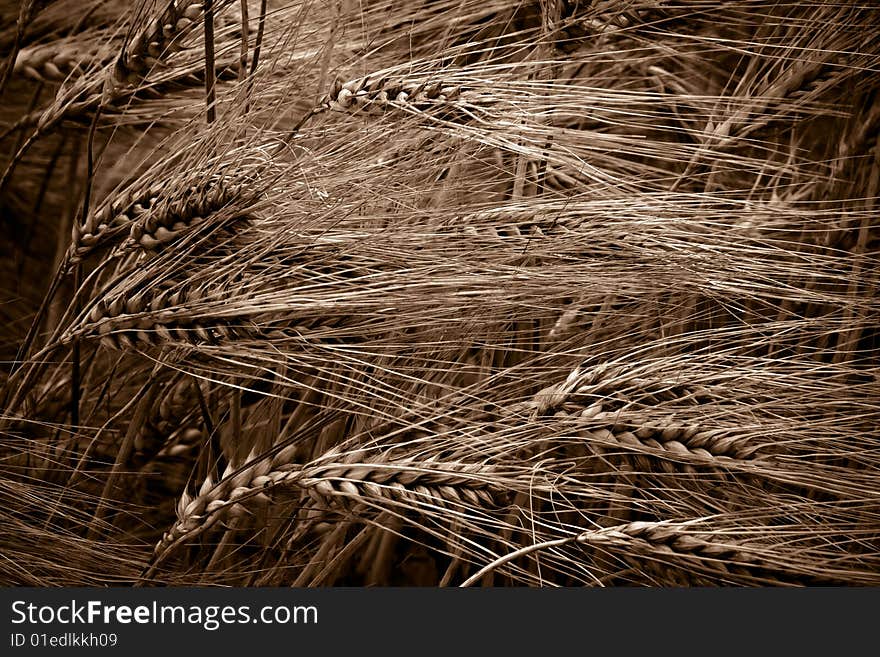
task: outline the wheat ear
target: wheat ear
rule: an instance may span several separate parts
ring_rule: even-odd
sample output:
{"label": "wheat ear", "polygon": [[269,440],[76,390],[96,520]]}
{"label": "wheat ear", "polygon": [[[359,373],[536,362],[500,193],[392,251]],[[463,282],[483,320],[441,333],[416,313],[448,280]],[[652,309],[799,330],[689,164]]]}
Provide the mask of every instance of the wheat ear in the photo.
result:
{"label": "wheat ear", "polygon": [[245,466],[236,470],[231,463],[216,485],[209,477],[202,485],[196,497],[183,494],[178,503],[178,521],[155,546],[153,566],[165,557],[176,545],[201,533],[230,513],[241,512],[240,502],[278,486],[295,486],[305,490],[318,500],[339,497],[355,500],[391,501],[445,508],[469,505],[496,506],[506,493],[496,482],[497,469],[487,464],[441,462],[431,460],[370,455],[363,451],[343,453],[336,446],[318,459],[304,465],[290,462],[299,448],[294,443],[277,451],[269,458],[251,455]]}
{"label": "wheat ear", "polygon": [[223,184],[209,180],[200,186],[192,186],[183,193],[178,192],[175,198],[169,200],[167,189],[162,185],[157,183],[144,190],[129,190],[89,215],[85,222],[74,226],[71,245],[68,252],[68,263],[75,264],[99,247],[107,244],[128,229],[129,239],[122,245],[124,249],[140,248],[153,252],[175,241],[185,234],[206,223],[207,219],[229,205],[241,196],[241,189],[231,184]]}
{"label": "wheat ear", "polygon": [[695,529],[695,522],[651,521],[637,521],[599,529],[584,531],[574,536],[534,544],[498,558],[467,579],[461,586],[466,587],[472,585],[497,568],[519,557],[539,551],[574,544],[588,545],[615,551],[628,561],[637,562],[641,559],[681,562],[697,565],[702,562],[709,563],[715,569],[721,567],[728,577],[743,583],[793,581],[798,583],[816,585],[839,583],[839,579],[817,568],[798,564],[798,553],[768,545],[751,544],[719,533]]}
{"label": "wheat ear", "polygon": [[72,77],[77,77],[84,72],[84,64],[92,66],[97,62],[108,63],[112,56],[109,47],[94,45],[97,35],[92,35],[91,39],[64,40],[20,49],[13,68],[13,74],[29,78],[35,81],[53,84],[59,84]]}

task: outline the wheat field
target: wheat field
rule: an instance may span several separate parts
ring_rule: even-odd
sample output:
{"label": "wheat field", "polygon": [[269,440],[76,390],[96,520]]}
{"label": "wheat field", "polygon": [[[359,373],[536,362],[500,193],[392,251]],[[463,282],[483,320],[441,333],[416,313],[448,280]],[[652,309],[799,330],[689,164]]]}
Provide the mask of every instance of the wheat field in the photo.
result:
{"label": "wheat field", "polygon": [[880,4],[854,1],[660,0],[4,0],[0,2],[0,360],[0,583],[13,586],[803,586],[880,584],[880,386],[878,272],[880,184]]}

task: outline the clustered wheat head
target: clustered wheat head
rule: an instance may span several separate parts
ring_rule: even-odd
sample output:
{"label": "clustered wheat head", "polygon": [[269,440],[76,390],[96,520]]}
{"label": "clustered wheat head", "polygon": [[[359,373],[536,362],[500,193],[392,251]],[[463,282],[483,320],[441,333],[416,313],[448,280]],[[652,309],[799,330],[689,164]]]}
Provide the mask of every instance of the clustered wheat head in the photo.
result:
{"label": "clustered wheat head", "polygon": [[143,0],[134,3],[52,0],[22,14],[16,2],[0,3],[0,215],[3,243],[0,351],[11,366],[0,371],[0,501],[6,528],[1,583],[28,585],[676,585],[744,586],[875,585],[880,583],[880,322],[877,207],[880,196],[880,8],[869,2],[569,1],[306,2]]}

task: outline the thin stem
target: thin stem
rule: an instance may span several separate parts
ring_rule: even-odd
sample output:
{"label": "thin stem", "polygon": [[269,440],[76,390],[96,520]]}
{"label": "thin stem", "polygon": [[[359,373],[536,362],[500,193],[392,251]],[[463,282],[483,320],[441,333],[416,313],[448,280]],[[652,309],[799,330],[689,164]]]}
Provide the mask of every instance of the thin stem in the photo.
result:
{"label": "thin stem", "polygon": [[253,58],[250,70],[251,79],[256,72],[258,65],[261,51],[261,47],[264,35],[265,21],[267,9],[267,4],[268,0],[261,0],[260,14]]}
{"label": "thin stem", "polygon": [[[86,156],[87,174],[82,207],[82,218],[87,217],[89,212],[91,189],[94,177],[94,138],[102,107],[99,103],[93,116],[88,135]],[[75,339],[72,344],[71,351],[72,364],[71,379],[71,405],[70,410],[72,431],[76,431],[79,425],[80,387],[80,339]],[[81,296],[79,292],[82,276],[82,266],[78,263],[74,269],[74,313],[78,314],[81,310]]]}
{"label": "thin stem", "polygon": [[149,380],[136,394],[131,403],[137,404],[122,443],[117,453],[113,466],[104,486],[103,490],[87,532],[87,538],[92,539],[97,537],[99,527],[107,507],[107,503],[118,480],[124,465],[128,460],[132,451],[136,437],[143,426],[148,416],[148,412],[152,407],[159,388]]}
{"label": "thin stem", "polygon": [[248,40],[249,23],[248,4],[248,0],[241,0],[240,4],[242,19],[241,23],[242,27],[240,54],[240,59],[238,75],[239,82],[245,82],[247,75],[247,66],[249,45]]}
{"label": "thin stem", "polygon": [[11,50],[7,58],[6,65],[0,75],[0,96],[2,96],[8,81],[10,77],[24,37],[25,31],[33,16],[33,11],[36,0],[24,0],[21,5],[17,22],[17,26]]}
{"label": "thin stem", "polygon": [[489,573],[494,571],[501,566],[515,559],[533,552],[566,545],[575,541],[578,537],[571,537],[563,539],[557,539],[531,545],[521,548],[496,559],[482,568],[476,573],[463,582],[459,587],[468,587],[479,581],[483,577]]}
{"label": "thin stem", "polygon": [[203,6],[204,30],[205,72],[205,85],[207,109],[206,119],[209,124],[214,122],[216,118],[215,101],[215,80],[216,76],[215,65],[214,38],[213,0],[205,0]]}
{"label": "thin stem", "polygon": [[[81,349],[79,339],[75,339],[71,346],[71,358],[72,362],[71,379],[71,395],[70,418],[71,430],[76,432],[79,425],[80,389],[80,367]],[[81,265],[77,264],[74,270],[74,288],[78,290],[81,280]]]}
{"label": "thin stem", "polygon": [[258,66],[264,32],[267,7],[267,0],[261,0],[260,14],[253,58],[251,64],[248,81],[248,87],[246,91],[244,112],[247,114],[249,110],[249,100],[252,92],[255,74]]}

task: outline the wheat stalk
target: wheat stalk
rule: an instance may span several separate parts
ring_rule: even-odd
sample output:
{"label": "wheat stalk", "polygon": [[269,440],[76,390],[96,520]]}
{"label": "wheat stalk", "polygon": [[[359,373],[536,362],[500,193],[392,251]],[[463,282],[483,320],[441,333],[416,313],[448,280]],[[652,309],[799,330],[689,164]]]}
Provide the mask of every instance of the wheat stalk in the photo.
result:
{"label": "wheat stalk", "polygon": [[[760,585],[877,583],[878,433],[876,211],[880,174],[877,154],[878,12],[870,5],[628,1],[506,3],[502,0],[418,2],[244,3],[249,18],[260,5],[256,43],[228,0],[216,2],[215,41],[200,3],[164,0],[135,3],[53,1],[31,18],[26,30],[0,25],[0,40],[14,56],[0,117],[7,160],[0,205],[9,224],[6,296],[38,301],[49,258],[58,272],[20,356],[15,321],[3,324],[0,348],[23,360],[18,371],[0,377],[4,402],[0,497],[10,531],[10,553],[30,571],[9,577],[31,584],[103,581],[199,585],[445,584],[464,579],[489,585]],[[214,77],[232,82],[218,89],[215,121],[206,126],[204,85]],[[69,570],[48,562],[79,544],[85,549]],[[106,545],[114,560],[104,564],[93,547]],[[23,304],[9,318],[26,317],[34,310]]]}
{"label": "wheat stalk", "polygon": [[216,484],[210,479],[206,480],[195,497],[184,494],[178,503],[178,521],[155,547],[153,567],[176,545],[206,530],[246,499],[278,486],[294,486],[306,490],[318,499],[341,497],[353,500],[400,501],[429,506],[495,505],[504,492],[493,484],[495,468],[481,464],[457,464],[360,453],[342,453],[339,448],[332,449],[320,458],[306,464],[290,463],[297,446],[290,445],[277,451],[268,458],[252,454],[243,467],[236,469],[231,463]]}
{"label": "wheat stalk", "polygon": [[[101,246],[117,243],[117,255],[135,249],[154,252],[196,231],[211,226],[247,222],[254,211],[263,186],[272,182],[271,166],[265,160],[258,144],[253,150],[242,154],[222,153],[228,158],[226,162],[204,164],[194,171],[186,169],[187,162],[175,156],[155,167],[105,201],[82,221],[73,224],[71,243],[67,253],[67,266],[78,262]],[[169,169],[180,172],[173,186],[161,181],[162,175],[168,173]],[[195,148],[213,148],[213,145],[197,144]],[[127,232],[129,237],[120,244],[119,237]]]}
{"label": "wheat stalk", "polygon": [[[775,583],[790,581],[803,584],[826,585],[837,581],[834,575],[803,561],[802,555],[787,549],[747,542],[726,536],[720,532],[700,531],[700,521],[682,522],[667,521],[651,522],[640,521],[582,532],[574,536],[552,540],[528,546],[497,559],[481,569],[462,583],[463,587],[472,585],[497,568],[519,557],[540,551],[575,544],[601,548],[610,552],[622,553],[626,561],[638,563],[640,559],[659,560],[665,563],[685,562],[691,568],[721,569],[732,581],[752,583],[769,581]],[[870,573],[864,572],[857,575],[860,580],[867,582],[873,579]]]}
{"label": "wheat stalk", "polygon": [[[110,87],[141,84],[151,71],[158,66],[164,66],[166,58],[182,49],[182,40],[201,22],[203,11],[203,3],[186,0],[170,0],[161,14],[146,19],[144,27],[136,30],[127,42],[117,58],[109,83]],[[225,8],[234,4],[232,0],[220,0],[213,9],[219,14]],[[240,26],[240,17],[229,17],[231,24]]]}
{"label": "wheat stalk", "polygon": [[53,84],[60,84],[72,78],[84,74],[86,68],[94,65],[96,61],[106,63],[111,60],[111,49],[105,45],[95,45],[96,41],[101,38],[99,34],[87,32],[79,35],[74,39],[63,40],[42,45],[28,47],[20,50],[12,70],[13,74],[28,77],[37,82],[45,82]]}

